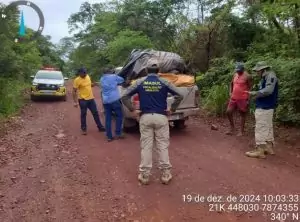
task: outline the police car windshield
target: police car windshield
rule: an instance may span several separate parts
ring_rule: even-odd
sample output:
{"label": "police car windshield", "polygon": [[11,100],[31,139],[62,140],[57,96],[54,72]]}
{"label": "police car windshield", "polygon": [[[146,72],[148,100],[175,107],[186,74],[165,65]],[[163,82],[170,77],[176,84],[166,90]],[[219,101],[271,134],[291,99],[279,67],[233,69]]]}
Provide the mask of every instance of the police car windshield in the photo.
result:
{"label": "police car windshield", "polygon": [[50,72],[44,71],[40,72],[38,72],[35,77],[37,79],[43,79],[58,80],[62,80],[63,78],[63,76],[61,72],[55,71],[57,72],[53,71]]}

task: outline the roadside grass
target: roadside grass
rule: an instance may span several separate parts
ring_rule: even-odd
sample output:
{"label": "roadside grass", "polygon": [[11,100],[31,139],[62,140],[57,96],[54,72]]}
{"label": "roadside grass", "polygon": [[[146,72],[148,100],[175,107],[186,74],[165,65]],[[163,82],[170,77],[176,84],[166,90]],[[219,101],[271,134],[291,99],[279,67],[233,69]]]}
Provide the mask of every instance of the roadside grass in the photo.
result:
{"label": "roadside grass", "polygon": [[29,89],[30,85],[28,82],[3,78],[0,78],[0,121],[4,120],[7,118],[17,114],[25,104],[26,102],[27,89]]}
{"label": "roadside grass", "polygon": [[229,96],[229,90],[227,85],[223,84],[224,85],[216,85],[212,86],[205,94],[207,95],[203,98],[202,105],[202,107],[211,115],[224,117],[226,111],[228,98]]}

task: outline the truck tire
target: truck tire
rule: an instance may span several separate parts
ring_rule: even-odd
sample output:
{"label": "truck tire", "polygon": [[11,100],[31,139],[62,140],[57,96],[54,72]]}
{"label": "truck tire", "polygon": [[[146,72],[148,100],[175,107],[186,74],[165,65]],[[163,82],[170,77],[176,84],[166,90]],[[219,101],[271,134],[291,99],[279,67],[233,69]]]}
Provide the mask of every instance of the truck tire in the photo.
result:
{"label": "truck tire", "polygon": [[123,121],[123,125],[122,127],[124,132],[130,133],[131,132],[135,132],[139,130],[138,123],[138,122],[132,119],[124,118]]}
{"label": "truck tire", "polygon": [[186,120],[175,120],[174,123],[174,128],[177,129],[185,129],[186,128],[185,121]]}

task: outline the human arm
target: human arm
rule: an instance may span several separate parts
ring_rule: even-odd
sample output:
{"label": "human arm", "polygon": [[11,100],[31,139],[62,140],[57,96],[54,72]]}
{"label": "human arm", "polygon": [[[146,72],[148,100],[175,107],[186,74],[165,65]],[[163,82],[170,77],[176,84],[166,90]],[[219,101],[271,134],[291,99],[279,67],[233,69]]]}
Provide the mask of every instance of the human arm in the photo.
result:
{"label": "human arm", "polygon": [[131,97],[135,94],[138,93],[138,88],[142,81],[143,80],[137,80],[137,81],[132,84],[134,85],[129,86],[125,93],[124,94],[121,99],[122,103],[128,108],[130,112],[134,112],[135,109],[134,108],[131,101]]}
{"label": "human arm", "polygon": [[176,86],[173,84],[165,80],[160,79],[167,87],[168,88],[168,92],[172,94],[174,97],[174,101],[171,105],[170,111],[173,112],[175,112],[180,104],[184,97],[183,96]]}
{"label": "human arm", "polygon": [[98,82],[92,82],[91,85],[92,87],[96,86],[100,86],[100,83]]}
{"label": "human arm", "polygon": [[277,79],[276,75],[272,72],[271,72],[267,74],[265,78],[266,78],[266,83],[264,88],[260,90],[256,91],[250,91],[249,94],[255,96],[255,98],[259,98],[268,96],[272,94],[274,90],[276,84],[278,80]]}
{"label": "human arm", "polygon": [[253,80],[251,75],[247,73],[247,83],[248,89],[250,92],[253,86]]}
{"label": "human arm", "polygon": [[124,82],[124,78],[121,77],[116,75],[116,80],[118,85],[125,83]]}
{"label": "human arm", "polygon": [[229,87],[229,95],[231,98],[231,96],[233,89],[233,80],[232,80]]}
{"label": "human arm", "polygon": [[231,97],[233,89],[234,80],[236,73],[234,73],[229,86],[229,96]]}
{"label": "human arm", "polygon": [[73,85],[72,95],[74,103],[74,106],[77,107],[78,105],[78,90],[79,84],[78,86],[78,82],[75,78]]}
{"label": "human arm", "polygon": [[275,86],[278,80],[277,79],[277,78],[273,72],[270,72],[266,77],[266,83],[265,88],[262,89],[258,91],[256,98],[257,96],[257,98],[261,97],[265,97],[270,95],[274,92]]}

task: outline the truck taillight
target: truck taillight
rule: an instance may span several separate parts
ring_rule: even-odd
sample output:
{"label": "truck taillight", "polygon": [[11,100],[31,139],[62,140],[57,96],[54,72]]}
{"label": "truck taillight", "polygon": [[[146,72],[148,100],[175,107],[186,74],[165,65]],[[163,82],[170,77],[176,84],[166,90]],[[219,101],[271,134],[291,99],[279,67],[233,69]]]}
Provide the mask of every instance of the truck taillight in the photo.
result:
{"label": "truck taillight", "polygon": [[199,106],[200,94],[199,90],[196,90],[195,93],[195,106],[199,107],[197,106]]}
{"label": "truck taillight", "polygon": [[133,98],[133,102],[139,102],[139,96],[138,95],[134,95]]}
{"label": "truck taillight", "polygon": [[139,98],[138,94],[137,94],[133,96],[133,103],[134,105],[139,104]]}
{"label": "truck taillight", "polygon": [[139,104],[140,106],[139,102],[140,103],[138,94],[137,94],[133,96],[133,107],[134,105],[135,109],[139,109]]}

